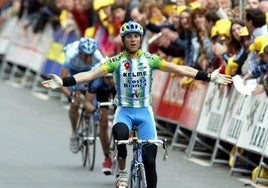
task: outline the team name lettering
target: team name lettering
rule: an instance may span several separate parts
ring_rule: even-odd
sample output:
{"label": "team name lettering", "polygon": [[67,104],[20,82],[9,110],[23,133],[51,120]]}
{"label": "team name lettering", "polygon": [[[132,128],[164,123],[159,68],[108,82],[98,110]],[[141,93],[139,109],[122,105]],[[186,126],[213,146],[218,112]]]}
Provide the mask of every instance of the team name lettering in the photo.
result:
{"label": "team name lettering", "polygon": [[146,87],[146,83],[135,83],[137,84],[129,83],[124,83],[124,87],[129,88],[135,88]]}
{"label": "team name lettering", "polygon": [[123,77],[136,77],[143,76],[147,76],[147,72],[145,71],[141,72],[137,72],[127,73],[123,73]]}

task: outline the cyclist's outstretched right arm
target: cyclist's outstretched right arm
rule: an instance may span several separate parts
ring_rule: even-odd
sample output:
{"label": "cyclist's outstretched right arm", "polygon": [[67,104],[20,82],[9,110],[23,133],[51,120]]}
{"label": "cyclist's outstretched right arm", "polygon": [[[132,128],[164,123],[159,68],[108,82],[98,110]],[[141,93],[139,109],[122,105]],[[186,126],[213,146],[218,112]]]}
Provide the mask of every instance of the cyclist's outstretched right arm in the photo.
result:
{"label": "cyclist's outstretched right arm", "polygon": [[97,68],[96,69],[85,72],[78,73],[71,77],[65,77],[62,79],[58,76],[54,74],[50,75],[51,79],[49,80],[43,81],[42,84],[45,87],[54,89],[59,88],[63,86],[72,86],[78,83],[88,82],[89,81],[103,76],[107,73],[107,69],[106,71],[102,66]]}

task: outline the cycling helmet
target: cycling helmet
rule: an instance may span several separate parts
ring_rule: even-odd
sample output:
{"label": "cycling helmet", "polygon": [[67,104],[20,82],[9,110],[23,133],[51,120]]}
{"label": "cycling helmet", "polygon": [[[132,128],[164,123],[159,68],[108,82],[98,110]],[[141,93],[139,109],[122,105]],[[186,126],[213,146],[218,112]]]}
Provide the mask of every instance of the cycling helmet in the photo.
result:
{"label": "cycling helmet", "polygon": [[143,32],[143,28],[139,23],[132,21],[130,21],[125,23],[121,26],[120,30],[120,34],[122,38],[123,37],[128,34],[131,33],[137,33],[141,35],[142,37],[144,30]]}
{"label": "cycling helmet", "polygon": [[90,38],[82,37],[79,42],[78,48],[79,50],[79,52],[86,54],[93,54],[97,48],[97,44],[95,40]]}

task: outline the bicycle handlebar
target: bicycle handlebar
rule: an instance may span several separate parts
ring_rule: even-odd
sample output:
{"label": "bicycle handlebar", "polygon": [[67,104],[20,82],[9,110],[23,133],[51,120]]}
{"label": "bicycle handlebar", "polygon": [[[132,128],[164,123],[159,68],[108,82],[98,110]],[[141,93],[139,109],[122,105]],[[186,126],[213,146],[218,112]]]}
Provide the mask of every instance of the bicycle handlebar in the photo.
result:
{"label": "bicycle handlebar", "polygon": [[87,91],[87,88],[75,88],[73,89],[72,90],[72,91],[76,91],[85,92]]}
{"label": "bicycle handlebar", "polygon": [[159,140],[160,139],[147,140],[135,139],[131,138],[127,140],[116,140],[114,141],[116,145],[120,145],[125,144],[129,145],[138,144],[160,144],[162,145],[164,150],[165,150],[165,152],[163,156],[163,159],[165,162],[168,157],[167,146],[167,139]]}
{"label": "bicycle handlebar", "polygon": [[98,107],[106,106],[110,106],[114,105],[114,102],[112,101],[108,101],[110,102],[98,102]]}

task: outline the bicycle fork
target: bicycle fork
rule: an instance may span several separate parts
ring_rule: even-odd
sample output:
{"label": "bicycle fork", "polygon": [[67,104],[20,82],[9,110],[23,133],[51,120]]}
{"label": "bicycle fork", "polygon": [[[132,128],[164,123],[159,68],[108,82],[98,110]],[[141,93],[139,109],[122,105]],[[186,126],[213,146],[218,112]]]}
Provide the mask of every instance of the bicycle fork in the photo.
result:
{"label": "bicycle fork", "polygon": [[145,170],[143,162],[142,153],[142,147],[140,146],[135,146],[133,150],[133,158],[131,166],[131,171],[129,179],[130,188],[147,188],[147,183],[146,179]]}

